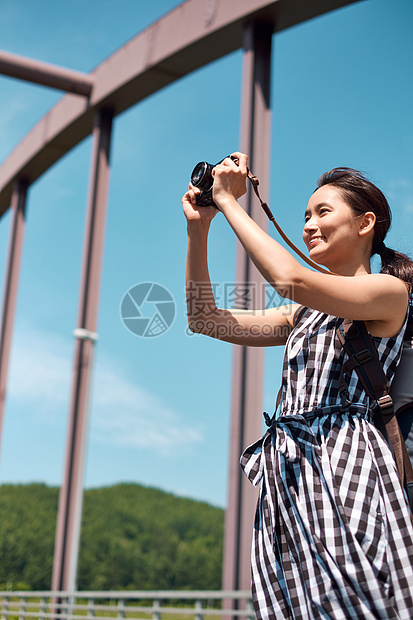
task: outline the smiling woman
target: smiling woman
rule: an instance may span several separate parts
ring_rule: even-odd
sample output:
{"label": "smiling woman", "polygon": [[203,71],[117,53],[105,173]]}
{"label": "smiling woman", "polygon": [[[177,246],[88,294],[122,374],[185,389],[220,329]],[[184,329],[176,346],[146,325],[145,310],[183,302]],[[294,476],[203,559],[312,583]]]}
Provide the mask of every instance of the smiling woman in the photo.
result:
{"label": "smiling woman", "polygon": [[[335,334],[345,318],[363,320],[372,335],[387,380],[391,383],[400,358],[409,315],[410,289],[413,282],[413,263],[407,257],[384,247],[384,239],[390,224],[390,210],[382,192],[356,170],[338,168],[322,176],[307,205],[303,234],[311,259],[331,270],[334,274],[315,272],[299,264],[293,256],[255,224],[236,200],[246,192],[247,155],[235,153],[239,167],[229,157],[213,169],[212,197],[218,209],[198,206],[199,189],[191,186],[182,199],[188,228],[187,284],[192,292],[202,286],[201,304],[188,304],[188,318],[190,329],[230,342],[250,346],[285,345],[280,412],[266,421],[269,428],[264,436],[244,451],[240,462],[251,483],[262,486],[255,519],[252,559],[253,597],[257,618],[293,618],[410,618],[413,605],[413,529],[410,508],[388,444],[372,422],[377,403],[370,399],[354,370],[347,377],[348,404],[344,405],[340,397],[339,381],[346,356]],[[210,283],[207,256],[207,240],[210,224],[220,210],[258,269],[279,294],[286,295],[296,303],[254,313],[217,308]],[[378,252],[382,259],[382,273],[371,274],[370,257]]]}
{"label": "smiling woman", "polygon": [[384,240],[391,225],[391,212],[386,198],[380,189],[366,179],[360,172],[347,168],[337,168],[321,176],[318,181],[318,188],[327,187],[336,189],[343,200],[351,209],[356,218],[363,218],[363,222],[370,223],[373,227],[368,227],[363,233],[372,235],[372,242],[370,250],[370,256],[377,254],[381,257],[382,263],[381,273],[385,273],[393,275],[413,285],[413,263],[408,257],[385,246]]}

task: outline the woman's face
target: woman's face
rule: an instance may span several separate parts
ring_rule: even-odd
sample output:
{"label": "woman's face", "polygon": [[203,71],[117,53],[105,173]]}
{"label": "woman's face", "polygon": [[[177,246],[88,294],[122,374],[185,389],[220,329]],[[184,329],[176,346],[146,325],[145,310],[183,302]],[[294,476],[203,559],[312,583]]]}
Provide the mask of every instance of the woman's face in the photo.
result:
{"label": "woman's face", "polygon": [[355,250],[359,245],[360,216],[356,216],[351,208],[345,201],[339,188],[326,184],[314,192],[309,201],[305,215],[305,222],[303,232],[303,239],[308,248],[310,258],[316,262],[332,269],[353,259],[355,254]]}

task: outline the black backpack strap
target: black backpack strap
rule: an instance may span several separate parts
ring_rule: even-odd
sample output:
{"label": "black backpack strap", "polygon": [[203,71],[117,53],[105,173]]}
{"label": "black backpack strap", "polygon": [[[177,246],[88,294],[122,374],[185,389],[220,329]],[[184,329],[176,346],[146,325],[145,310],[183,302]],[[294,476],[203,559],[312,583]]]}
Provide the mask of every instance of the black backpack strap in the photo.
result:
{"label": "black backpack strap", "polygon": [[355,370],[364,389],[369,397],[377,402],[374,422],[386,439],[393,453],[402,484],[406,490],[408,496],[410,507],[413,513],[413,469],[399,425],[394,411],[393,402],[389,393],[389,384],[385,375],[375,347],[363,321],[353,321],[346,319],[338,327],[336,331],[339,340],[348,356],[348,360],[343,364],[339,381],[339,390],[342,403],[344,409],[350,405],[348,390],[345,380],[345,375]]}
{"label": "black backpack strap", "polygon": [[412,342],[413,340],[413,296],[411,288],[410,287],[409,301],[409,305],[408,318],[405,332],[404,337],[404,341]]}
{"label": "black backpack strap", "polygon": [[339,382],[339,393],[344,407],[350,405],[345,375],[351,373],[352,369],[356,371],[364,389],[370,398],[376,401],[385,419],[394,414],[392,399],[389,394],[390,387],[378,357],[377,351],[365,326],[364,322],[346,319],[338,327],[336,331],[339,341],[349,357],[342,367]]}

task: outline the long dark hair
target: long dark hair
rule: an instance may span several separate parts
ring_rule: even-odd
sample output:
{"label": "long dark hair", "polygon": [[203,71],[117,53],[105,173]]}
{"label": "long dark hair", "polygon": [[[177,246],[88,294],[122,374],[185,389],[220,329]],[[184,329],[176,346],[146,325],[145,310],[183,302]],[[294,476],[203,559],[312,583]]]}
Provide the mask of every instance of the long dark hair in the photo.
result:
{"label": "long dark hair", "polygon": [[351,168],[339,167],[325,173],[318,179],[317,189],[328,184],[340,188],[343,198],[356,214],[372,212],[376,215],[376,220],[371,255],[379,254],[382,264],[380,273],[390,274],[403,280],[408,283],[413,285],[413,261],[406,255],[385,246],[384,241],[391,224],[391,212],[386,198],[382,192],[360,172]]}

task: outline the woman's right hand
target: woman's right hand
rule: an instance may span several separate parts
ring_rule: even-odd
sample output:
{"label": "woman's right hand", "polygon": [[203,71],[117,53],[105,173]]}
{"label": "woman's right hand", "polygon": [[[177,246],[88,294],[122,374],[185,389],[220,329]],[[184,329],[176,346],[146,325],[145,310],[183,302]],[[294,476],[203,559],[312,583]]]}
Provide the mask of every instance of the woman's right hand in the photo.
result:
{"label": "woman's right hand", "polygon": [[182,198],[183,210],[188,223],[195,222],[201,222],[209,224],[218,212],[218,210],[213,206],[201,207],[196,204],[196,198],[201,193],[200,189],[195,187],[190,183],[187,191]]}

